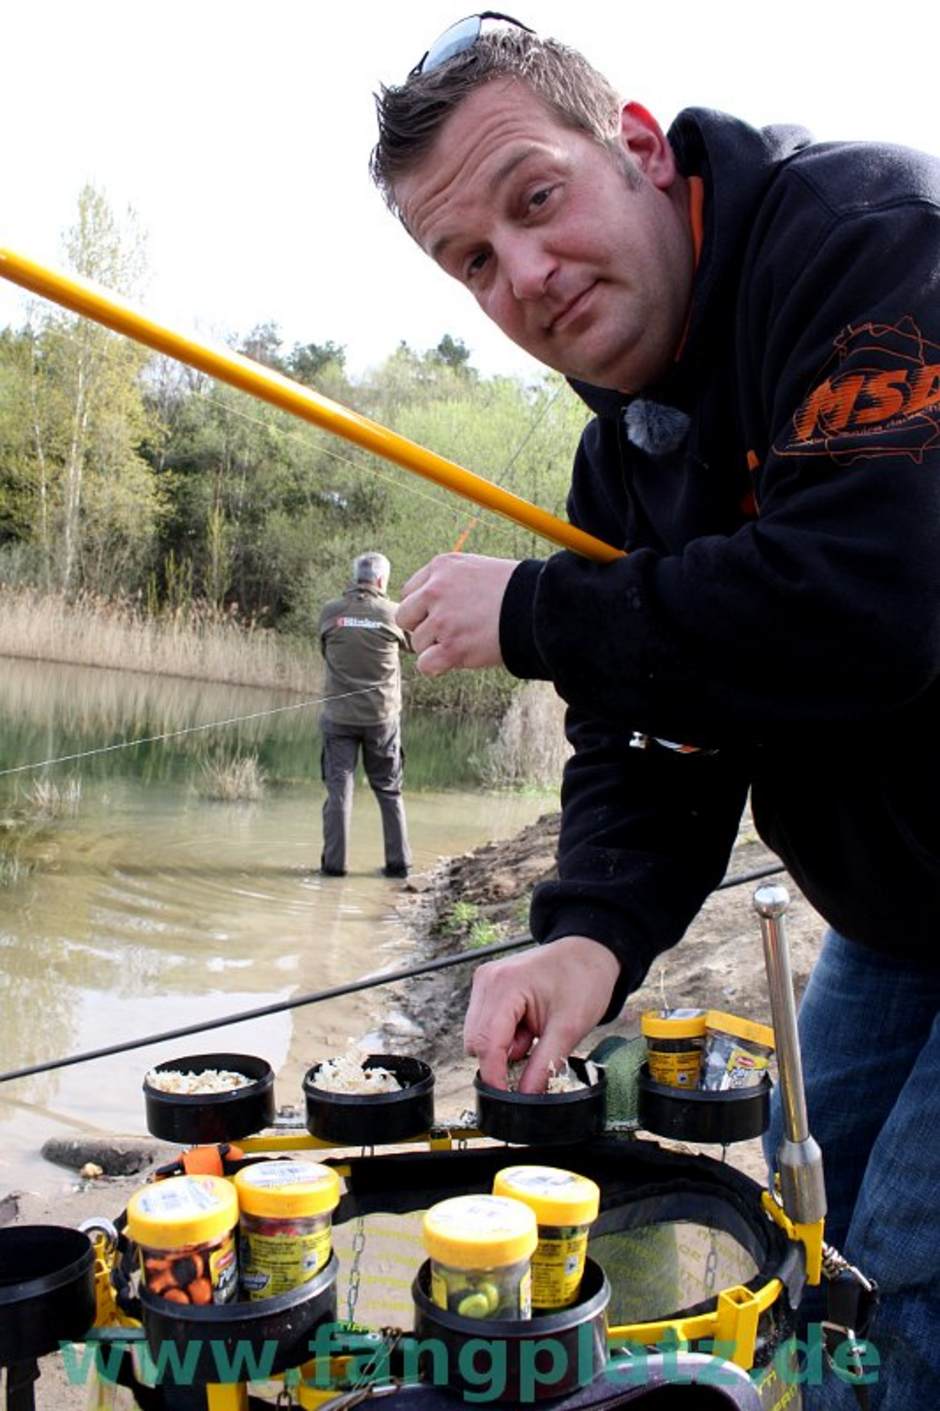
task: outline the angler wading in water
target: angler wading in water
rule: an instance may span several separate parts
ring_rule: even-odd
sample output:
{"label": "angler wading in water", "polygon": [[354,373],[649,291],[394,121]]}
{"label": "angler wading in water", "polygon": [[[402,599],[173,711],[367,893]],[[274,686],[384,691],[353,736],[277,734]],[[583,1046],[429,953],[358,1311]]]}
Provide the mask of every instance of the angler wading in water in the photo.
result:
{"label": "angler wading in water", "polygon": [[411,860],[402,795],[404,757],[401,742],[401,686],[400,653],[411,649],[408,636],[394,621],[398,605],[387,596],[390,562],[383,554],[368,552],[355,558],[352,582],[341,597],[326,604],[320,613],[319,638],[326,665],[326,699],[321,716],[322,772],[327,794],[323,807],[323,845],[320,871],[326,876],[345,876],[355,772],[361,750],[364,769],[381,811],[385,855],[384,874],[392,878],[406,878]]}

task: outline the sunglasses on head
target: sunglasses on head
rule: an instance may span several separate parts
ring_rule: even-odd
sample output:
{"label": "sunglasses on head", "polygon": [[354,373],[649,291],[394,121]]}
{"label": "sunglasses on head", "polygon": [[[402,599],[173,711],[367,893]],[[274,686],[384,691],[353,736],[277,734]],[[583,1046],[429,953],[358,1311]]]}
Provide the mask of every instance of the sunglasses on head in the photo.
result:
{"label": "sunglasses on head", "polygon": [[510,16],[497,12],[486,11],[475,15],[468,16],[452,24],[439,36],[409,73],[409,79],[433,71],[454,57],[472,48],[480,37],[486,22],[494,22],[515,27],[529,33],[535,33],[532,29]]}

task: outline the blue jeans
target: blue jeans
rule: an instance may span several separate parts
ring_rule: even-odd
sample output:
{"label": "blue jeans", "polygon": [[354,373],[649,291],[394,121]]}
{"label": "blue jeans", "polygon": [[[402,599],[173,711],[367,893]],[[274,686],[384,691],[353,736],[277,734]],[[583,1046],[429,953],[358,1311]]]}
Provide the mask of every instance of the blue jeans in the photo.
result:
{"label": "blue jeans", "polygon": [[[810,1130],[823,1150],[828,1206],[825,1238],[880,1287],[882,1303],[869,1335],[882,1360],[877,1382],[869,1388],[872,1411],[936,1411],[940,1400],[940,960],[931,966],[900,962],[857,945],[830,930],[800,1006],[799,1023]],[[853,1390],[830,1373],[823,1388],[803,1390],[806,1411],[856,1411]],[[780,1106],[776,1100],[765,1147],[771,1163],[782,1133]],[[810,1300],[807,1310],[810,1319],[826,1316]]]}

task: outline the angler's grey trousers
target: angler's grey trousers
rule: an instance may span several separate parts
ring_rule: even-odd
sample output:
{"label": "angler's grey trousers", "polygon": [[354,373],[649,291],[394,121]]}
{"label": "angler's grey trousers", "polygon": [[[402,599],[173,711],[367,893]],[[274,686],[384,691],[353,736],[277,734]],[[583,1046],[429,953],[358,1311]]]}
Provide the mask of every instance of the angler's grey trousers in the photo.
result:
{"label": "angler's grey trousers", "polygon": [[401,744],[399,718],[378,724],[360,726],[322,722],[321,770],[327,793],[323,808],[323,848],[321,864],[326,872],[338,874],[345,872],[355,773],[360,749],[367,778],[380,807],[383,831],[386,869],[396,871],[407,868],[411,861],[403,802],[401,797],[404,757]]}

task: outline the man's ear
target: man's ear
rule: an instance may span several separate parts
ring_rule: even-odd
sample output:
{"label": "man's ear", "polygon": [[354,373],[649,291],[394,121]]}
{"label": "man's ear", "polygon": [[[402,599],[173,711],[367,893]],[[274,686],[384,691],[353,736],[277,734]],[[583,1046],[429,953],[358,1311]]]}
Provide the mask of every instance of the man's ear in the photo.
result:
{"label": "man's ear", "polygon": [[619,141],[624,151],[655,186],[662,190],[668,189],[675,179],[677,172],[674,154],[666,137],[655,118],[638,102],[629,102],[622,107],[620,122]]}

